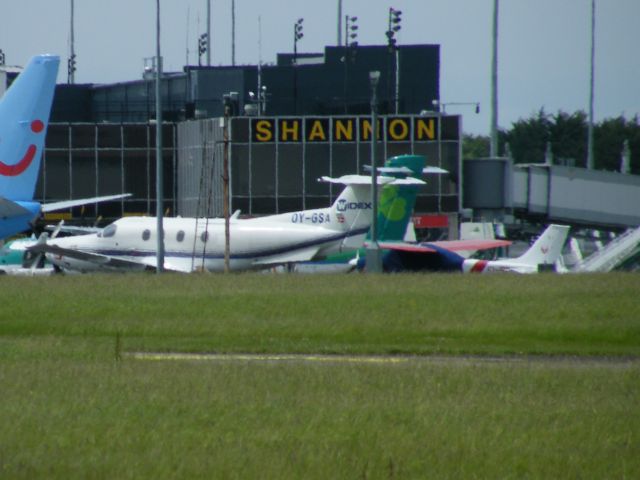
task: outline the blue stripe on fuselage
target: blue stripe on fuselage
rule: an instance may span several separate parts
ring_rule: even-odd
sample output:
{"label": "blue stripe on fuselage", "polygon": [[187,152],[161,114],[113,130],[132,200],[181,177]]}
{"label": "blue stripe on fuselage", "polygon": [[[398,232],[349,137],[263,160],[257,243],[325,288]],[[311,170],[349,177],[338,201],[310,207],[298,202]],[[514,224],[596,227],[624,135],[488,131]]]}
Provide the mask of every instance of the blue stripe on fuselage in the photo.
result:
{"label": "blue stripe on fuselage", "polygon": [[[364,234],[369,230],[369,226],[364,228],[356,229],[347,232],[338,234],[320,239],[310,240],[287,246],[268,249],[256,252],[231,254],[229,259],[250,259],[266,257],[299,250],[313,246],[354,236]],[[105,249],[82,249],[82,251],[113,257],[136,257],[140,258],[156,256],[156,250],[137,250],[133,251]],[[213,253],[198,251],[189,252],[185,251],[170,251],[165,251],[165,257],[184,258],[188,258],[195,257],[199,259],[203,258],[210,259],[224,259],[224,253]]]}

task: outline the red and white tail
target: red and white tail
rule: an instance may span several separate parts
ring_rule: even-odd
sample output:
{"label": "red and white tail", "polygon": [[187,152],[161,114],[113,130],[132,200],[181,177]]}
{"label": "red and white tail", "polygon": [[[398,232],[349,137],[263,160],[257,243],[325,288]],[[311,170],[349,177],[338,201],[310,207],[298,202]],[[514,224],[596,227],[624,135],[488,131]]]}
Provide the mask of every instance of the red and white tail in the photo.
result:
{"label": "red and white tail", "polygon": [[555,263],[559,258],[570,228],[569,226],[550,224],[542,234],[524,254],[512,261],[524,264],[536,265],[545,264],[550,265]]}

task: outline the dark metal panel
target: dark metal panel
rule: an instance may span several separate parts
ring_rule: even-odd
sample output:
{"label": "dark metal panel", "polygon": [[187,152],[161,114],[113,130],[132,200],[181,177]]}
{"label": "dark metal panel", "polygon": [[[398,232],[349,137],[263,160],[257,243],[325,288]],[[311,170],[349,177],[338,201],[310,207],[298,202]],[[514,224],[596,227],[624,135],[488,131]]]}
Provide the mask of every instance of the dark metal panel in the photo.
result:
{"label": "dark metal panel", "polygon": [[480,159],[478,160],[466,160],[464,163],[464,178],[463,182],[464,186],[463,195],[464,208],[481,209],[500,209],[505,208],[505,161],[497,159]]}
{"label": "dark metal panel", "polygon": [[[278,189],[277,194],[279,197],[302,196],[302,187],[304,182],[303,171],[303,163],[304,161],[302,145],[293,145],[287,144],[278,146],[277,175],[277,181]],[[282,205],[278,204],[279,212],[288,211],[282,209]]]}
{"label": "dark metal panel", "polygon": [[[302,209],[330,205],[342,188],[317,182],[318,178],[326,175],[336,177],[346,174],[364,173],[361,166],[371,164],[370,116],[304,117],[282,117],[257,117],[232,119],[231,149],[233,153],[231,167],[232,189],[232,206],[248,205],[250,215],[288,211],[292,205],[300,205]],[[380,127],[381,141],[376,145],[378,164],[382,164],[388,157],[408,153],[426,154],[428,165],[441,166],[450,172],[444,175],[434,175],[427,178],[428,186],[419,194],[418,211],[422,213],[443,211],[456,213],[459,209],[460,167],[460,138],[437,143],[438,123],[445,120],[449,136],[459,135],[459,116],[428,117],[406,116],[381,117]],[[180,158],[178,167],[179,175],[190,175],[184,168],[193,162],[193,152],[201,141],[197,134],[193,135],[181,124],[178,135]],[[184,206],[198,196],[192,179],[192,188],[179,190],[180,204]],[[214,119],[184,123],[196,125],[219,121]],[[248,179],[248,189],[244,180],[234,178],[234,174]],[[434,210],[419,210],[420,206],[427,206]],[[188,215],[187,211],[181,207],[180,214]],[[180,177],[179,185],[185,185],[185,181]],[[187,199],[186,195],[189,190],[193,194]],[[273,211],[265,211],[271,204]]]}

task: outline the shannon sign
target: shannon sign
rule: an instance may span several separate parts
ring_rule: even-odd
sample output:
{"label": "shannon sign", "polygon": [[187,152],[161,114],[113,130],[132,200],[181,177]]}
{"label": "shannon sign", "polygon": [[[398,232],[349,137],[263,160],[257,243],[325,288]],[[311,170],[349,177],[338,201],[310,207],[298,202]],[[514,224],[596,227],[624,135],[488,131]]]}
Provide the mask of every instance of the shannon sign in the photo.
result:
{"label": "shannon sign", "polygon": [[[251,138],[253,142],[261,143],[274,142],[341,142],[370,141],[373,130],[370,117],[279,117],[277,118],[252,118],[251,123]],[[440,138],[445,140],[445,131],[450,139],[457,139],[457,117],[442,117],[442,137],[437,136],[441,123],[439,117],[405,116],[378,118],[377,126],[378,138],[393,142],[426,141],[434,141]],[[455,133],[450,127],[452,122],[449,120],[455,120]]]}

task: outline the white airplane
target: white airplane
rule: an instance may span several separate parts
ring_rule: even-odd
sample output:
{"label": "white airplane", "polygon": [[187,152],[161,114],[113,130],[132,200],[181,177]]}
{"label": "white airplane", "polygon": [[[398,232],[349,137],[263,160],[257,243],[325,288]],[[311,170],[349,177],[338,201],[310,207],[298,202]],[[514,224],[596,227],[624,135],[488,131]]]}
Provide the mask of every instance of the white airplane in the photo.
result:
{"label": "white airplane", "polygon": [[[516,258],[506,258],[495,260],[468,259],[461,256],[455,251],[466,251],[478,248],[479,240],[448,241],[413,244],[398,242],[383,242],[379,243],[380,248],[387,250],[383,258],[383,269],[389,272],[412,271],[456,271],[464,273],[486,273],[499,272],[532,273],[540,271],[541,265],[553,266],[560,255],[569,231],[570,227],[552,224],[548,226],[542,234],[524,254]],[[511,243],[504,241],[505,245]]]}
{"label": "white airplane", "polygon": [[[371,176],[346,175],[336,179],[323,176],[322,181],[346,185],[344,189],[331,207],[275,215],[250,219],[240,219],[234,214],[230,220],[230,269],[235,271],[267,268],[279,265],[322,258],[327,255],[361,247],[372,222],[372,208],[370,196]],[[103,270],[154,270],[156,266],[156,217],[124,217],[104,228],[100,233],[49,240],[44,233],[31,251],[46,254],[48,260],[60,269],[87,272]],[[215,272],[224,270],[225,224],[223,219],[187,218],[164,218],[165,244],[165,269],[170,271],[189,272],[205,270]],[[421,180],[413,178],[397,178],[378,176],[378,184],[383,185],[408,185],[425,184]]]}
{"label": "white airplane", "polygon": [[33,199],[39,172],[59,64],[59,57],[54,55],[37,55],[31,59],[27,66],[18,76],[0,100],[0,240],[29,229],[36,218],[42,213],[70,208],[76,206],[122,198],[130,194],[104,196],[42,204]]}

